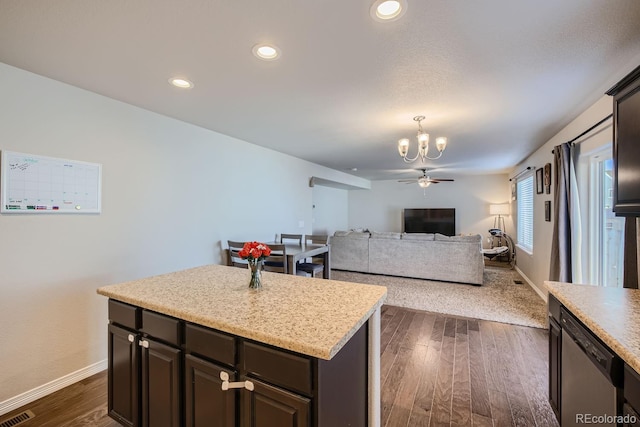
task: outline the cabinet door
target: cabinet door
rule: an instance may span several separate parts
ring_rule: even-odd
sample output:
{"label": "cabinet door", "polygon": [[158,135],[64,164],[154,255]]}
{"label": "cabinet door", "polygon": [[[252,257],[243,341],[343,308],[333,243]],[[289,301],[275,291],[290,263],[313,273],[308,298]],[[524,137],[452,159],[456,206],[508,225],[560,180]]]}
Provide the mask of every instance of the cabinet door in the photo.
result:
{"label": "cabinet door", "polygon": [[143,349],[142,354],[142,401],[141,405],[142,411],[142,427],[180,427],[182,415],[181,406],[181,395],[182,391],[181,376],[182,369],[181,364],[181,350],[158,342],[148,338],[142,338],[139,343]]}
{"label": "cabinet door", "polygon": [[237,389],[222,390],[222,381],[219,374],[223,371],[229,373],[229,381],[235,381],[235,373],[229,370],[189,354],[185,358],[185,415],[187,427],[236,427]]}
{"label": "cabinet door", "polygon": [[124,426],[135,427],[139,425],[139,380],[140,352],[138,344],[138,336],[135,332],[110,324],[108,328],[108,415]]}
{"label": "cabinet door", "polygon": [[269,385],[253,379],[249,379],[254,385],[254,391],[243,390],[242,423],[243,427],[306,427],[311,426],[310,415],[310,400],[306,398]]}
{"label": "cabinet door", "polygon": [[560,381],[561,339],[561,329],[559,324],[550,316],[549,321],[549,400],[552,408],[559,420],[560,396]]}

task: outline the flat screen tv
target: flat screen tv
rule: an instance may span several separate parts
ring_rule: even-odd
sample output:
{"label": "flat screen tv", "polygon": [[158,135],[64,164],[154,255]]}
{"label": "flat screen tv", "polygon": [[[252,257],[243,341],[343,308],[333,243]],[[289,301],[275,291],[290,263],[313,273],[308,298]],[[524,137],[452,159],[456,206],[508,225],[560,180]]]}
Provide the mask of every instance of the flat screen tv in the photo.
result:
{"label": "flat screen tv", "polygon": [[438,233],[449,236],[455,235],[455,208],[431,208],[429,209],[404,209],[404,232],[409,233]]}

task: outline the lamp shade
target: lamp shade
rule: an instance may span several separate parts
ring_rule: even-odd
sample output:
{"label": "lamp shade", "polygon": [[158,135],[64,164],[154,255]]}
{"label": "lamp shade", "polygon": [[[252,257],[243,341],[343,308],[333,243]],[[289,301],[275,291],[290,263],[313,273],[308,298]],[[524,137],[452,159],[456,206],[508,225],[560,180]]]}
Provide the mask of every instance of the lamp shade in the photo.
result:
{"label": "lamp shade", "polygon": [[504,203],[506,204],[490,204],[489,208],[491,216],[492,215],[509,215],[510,213],[510,208],[508,203]]}

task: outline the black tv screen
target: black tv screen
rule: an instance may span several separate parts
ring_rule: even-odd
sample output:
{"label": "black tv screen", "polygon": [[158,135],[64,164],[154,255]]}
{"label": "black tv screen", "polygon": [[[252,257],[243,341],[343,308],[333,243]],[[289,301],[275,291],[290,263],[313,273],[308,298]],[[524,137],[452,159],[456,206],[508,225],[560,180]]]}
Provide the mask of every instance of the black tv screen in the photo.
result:
{"label": "black tv screen", "polygon": [[455,208],[434,208],[430,209],[404,209],[404,232],[409,233],[438,233],[449,236],[455,235]]}

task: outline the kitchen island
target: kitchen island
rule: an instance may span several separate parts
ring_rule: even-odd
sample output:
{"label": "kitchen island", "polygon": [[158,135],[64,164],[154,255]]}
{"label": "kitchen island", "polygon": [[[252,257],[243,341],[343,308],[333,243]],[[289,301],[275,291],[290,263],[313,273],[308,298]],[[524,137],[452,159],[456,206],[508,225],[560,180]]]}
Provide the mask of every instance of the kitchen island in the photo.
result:
{"label": "kitchen island", "polygon": [[147,425],[294,426],[378,426],[380,422],[379,405],[379,356],[380,308],[386,296],[386,288],[375,286],[263,272],[264,286],[259,290],[248,289],[248,271],[232,267],[211,265],[99,288],[97,293],[109,297],[109,414],[124,425]]}

